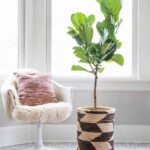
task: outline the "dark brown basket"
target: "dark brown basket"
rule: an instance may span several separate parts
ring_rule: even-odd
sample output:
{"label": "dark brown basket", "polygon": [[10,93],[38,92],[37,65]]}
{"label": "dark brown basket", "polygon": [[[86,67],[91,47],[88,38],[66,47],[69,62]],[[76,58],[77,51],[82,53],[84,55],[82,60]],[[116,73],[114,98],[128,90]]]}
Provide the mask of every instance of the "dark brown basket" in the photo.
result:
{"label": "dark brown basket", "polygon": [[77,122],[78,128],[77,140],[78,142],[78,150],[114,150],[114,139],[113,141],[114,133],[114,120],[115,110],[114,108],[106,107],[98,107],[97,111],[96,109],[95,111],[92,107],[80,107],[82,108],[78,108],[78,124]]}

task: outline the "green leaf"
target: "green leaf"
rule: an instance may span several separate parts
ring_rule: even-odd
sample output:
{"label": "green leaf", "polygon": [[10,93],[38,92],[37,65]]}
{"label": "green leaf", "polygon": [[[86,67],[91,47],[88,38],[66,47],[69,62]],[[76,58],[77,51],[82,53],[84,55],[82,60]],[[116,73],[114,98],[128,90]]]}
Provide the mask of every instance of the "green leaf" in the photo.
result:
{"label": "green leaf", "polygon": [[71,27],[68,27],[68,30],[70,31],[67,32],[72,38],[76,40],[76,41],[79,45],[83,45],[84,44],[79,35],[77,31],[76,33],[76,30]]}
{"label": "green leaf", "polygon": [[92,26],[88,23],[84,24],[83,24],[79,26],[79,34],[82,41],[84,41],[87,46],[91,44],[93,36],[93,30]]}
{"label": "green leaf", "polygon": [[116,44],[113,40],[109,39],[106,41],[107,48],[105,48],[109,51],[115,51],[116,49]]}
{"label": "green leaf", "polygon": [[122,42],[118,41],[116,43],[117,50],[118,49],[122,46]]}
{"label": "green leaf", "polygon": [[89,71],[83,67],[78,65],[73,65],[71,69],[71,70],[76,71],[85,71],[91,73],[91,71]]}
{"label": "green leaf", "polygon": [[102,34],[103,30],[106,29],[107,29],[107,25],[106,21],[102,21],[104,22],[97,22],[96,26],[97,30],[99,33],[100,34]]}
{"label": "green leaf", "polygon": [[108,61],[113,57],[114,53],[116,50],[116,44],[113,40],[109,39],[107,40],[106,41],[103,46],[102,49],[102,55],[100,59],[103,61]]}
{"label": "green leaf", "polygon": [[112,17],[106,19],[107,23],[107,27],[109,32],[109,34],[114,34],[115,30],[115,24],[112,23]]}
{"label": "green leaf", "polygon": [[118,49],[122,46],[122,42],[121,42],[117,39],[116,38],[114,34],[112,34],[107,37],[116,43],[116,48]]}
{"label": "green leaf", "polygon": [[[102,50],[102,52],[104,55],[105,56],[104,59],[106,58],[108,54],[113,54],[116,50],[116,44],[113,40],[109,39],[107,39],[103,45]],[[110,59],[110,58],[109,57],[109,59]]]}
{"label": "green leaf", "polygon": [[114,54],[112,58],[111,57],[111,61],[113,61],[122,66],[124,63],[124,59],[122,55],[120,54]]}
{"label": "green leaf", "polygon": [[104,70],[104,68],[98,68],[99,73],[102,73]]}
{"label": "green leaf", "polygon": [[114,53],[115,52],[110,52],[112,53],[109,53],[103,56],[102,59],[102,60],[107,61],[108,61],[113,57]]}
{"label": "green leaf", "polygon": [[85,63],[88,64],[88,62],[89,61],[85,60],[82,59],[78,61],[81,63]]}
{"label": "green leaf", "polygon": [[85,55],[85,50],[82,48],[78,46],[74,47],[73,46],[75,56],[76,56],[82,60],[85,61],[87,60],[87,57]]}
{"label": "green leaf", "polygon": [[101,3],[102,0],[95,0],[99,3]]}
{"label": "green leaf", "polygon": [[100,35],[101,39],[100,40],[101,45],[103,45],[107,38],[108,34],[107,24],[105,20],[102,22],[97,22],[96,26],[97,30]]}
{"label": "green leaf", "polygon": [[118,21],[121,8],[122,8],[121,1],[122,0],[98,0],[96,1],[100,4],[101,10],[105,17],[112,16],[116,22]]}
{"label": "green leaf", "polygon": [[76,29],[77,30],[78,30],[80,25],[85,23],[86,21],[86,17],[83,13],[79,12],[75,13],[71,15],[71,19],[72,23]]}
{"label": "green leaf", "polygon": [[73,37],[76,41],[78,44],[82,46],[84,43],[80,37],[81,36],[77,35]]}
{"label": "green leaf", "polygon": [[93,25],[93,24],[95,21],[95,16],[93,15],[89,15],[86,20],[86,22],[92,25]]}
{"label": "green leaf", "polygon": [[117,30],[115,32],[116,34],[120,26],[123,21],[123,19],[118,19],[120,20],[116,23],[118,24],[115,24],[116,28],[115,30]]}
{"label": "green leaf", "polygon": [[71,27],[68,27],[68,32],[67,33],[73,37],[79,34]]}
{"label": "green leaf", "polygon": [[98,43],[93,43],[94,47],[95,48],[97,53],[98,53],[98,56],[100,56],[102,51],[101,52],[102,48],[101,45]]}

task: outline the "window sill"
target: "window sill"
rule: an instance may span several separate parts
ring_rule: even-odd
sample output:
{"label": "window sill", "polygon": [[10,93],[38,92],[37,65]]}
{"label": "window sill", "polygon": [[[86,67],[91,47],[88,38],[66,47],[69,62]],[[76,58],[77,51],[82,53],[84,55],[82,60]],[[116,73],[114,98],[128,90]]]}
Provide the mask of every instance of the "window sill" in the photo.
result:
{"label": "window sill", "polygon": [[[104,78],[99,79],[101,78],[98,79],[98,84],[97,89],[100,91],[150,91],[150,81],[139,80],[131,78],[132,77],[120,78],[109,78],[105,77],[107,78],[102,77]],[[80,91],[78,90],[82,91],[89,90],[87,91],[93,90],[93,84],[94,78],[90,77],[77,77],[67,76],[69,77],[63,76],[54,76],[53,78],[55,81],[60,83],[64,85],[71,86],[75,89],[73,90]],[[0,79],[0,85],[1,85],[8,76],[1,76]]]}
{"label": "window sill", "polygon": [[[150,91],[150,81],[138,80],[134,78],[130,77],[115,78],[105,77],[106,78],[102,77],[104,78],[99,79],[101,78],[98,79],[98,84],[97,89],[101,91]],[[92,90],[93,88],[93,84],[94,78],[90,77],[74,77],[70,76],[66,77],[54,76],[53,79],[58,82],[65,85],[71,86],[75,89],[74,90]]]}

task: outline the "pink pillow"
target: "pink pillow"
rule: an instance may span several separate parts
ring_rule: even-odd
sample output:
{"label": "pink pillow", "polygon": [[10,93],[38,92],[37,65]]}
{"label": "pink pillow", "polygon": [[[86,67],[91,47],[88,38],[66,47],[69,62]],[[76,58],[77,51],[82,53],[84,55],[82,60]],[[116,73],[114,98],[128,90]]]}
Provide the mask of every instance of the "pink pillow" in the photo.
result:
{"label": "pink pillow", "polygon": [[27,105],[31,106],[40,105],[53,102],[57,102],[57,101],[53,88],[51,79],[51,75],[49,74],[42,74],[40,73],[30,74],[14,73],[15,77],[16,75],[18,91],[20,103],[23,105]]}

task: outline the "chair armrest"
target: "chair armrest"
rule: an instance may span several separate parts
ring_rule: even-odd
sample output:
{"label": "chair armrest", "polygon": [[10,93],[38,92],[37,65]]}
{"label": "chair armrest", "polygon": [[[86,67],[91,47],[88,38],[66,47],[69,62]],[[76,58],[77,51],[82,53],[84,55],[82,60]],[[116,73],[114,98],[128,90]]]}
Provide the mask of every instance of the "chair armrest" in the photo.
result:
{"label": "chair armrest", "polygon": [[7,113],[8,116],[11,120],[12,116],[12,111],[16,104],[17,105],[19,103],[18,98],[19,100],[17,91],[15,87],[11,81],[10,79],[7,79],[3,84],[1,89],[2,97],[3,104],[4,108]]}
{"label": "chair armrest", "polygon": [[15,87],[16,86],[10,85],[12,84],[9,85],[4,83],[1,90],[2,94],[3,95],[4,95],[6,102],[9,96],[11,98],[11,102],[12,100],[14,104],[18,104],[18,100],[19,98],[18,93]]}
{"label": "chair armrest", "polygon": [[72,87],[64,86],[54,81],[53,82],[53,86],[56,96],[58,100],[59,101],[63,101],[68,103],[72,103],[73,93],[73,88]]}
{"label": "chair armrest", "polygon": [[6,91],[8,92],[4,94],[3,92],[2,97],[2,101],[4,108],[5,111],[9,119],[12,119],[12,112],[16,104],[15,105],[15,101],[12,91]]}
{"label": "chair armrest", "polygon": [[17,94],[18,93],[14,94],[14,91],[8,91],[9,95],[10,95],[10,99],[13,105],[14,108],[15,106],[20,104],[18,100],[19,99]]}

